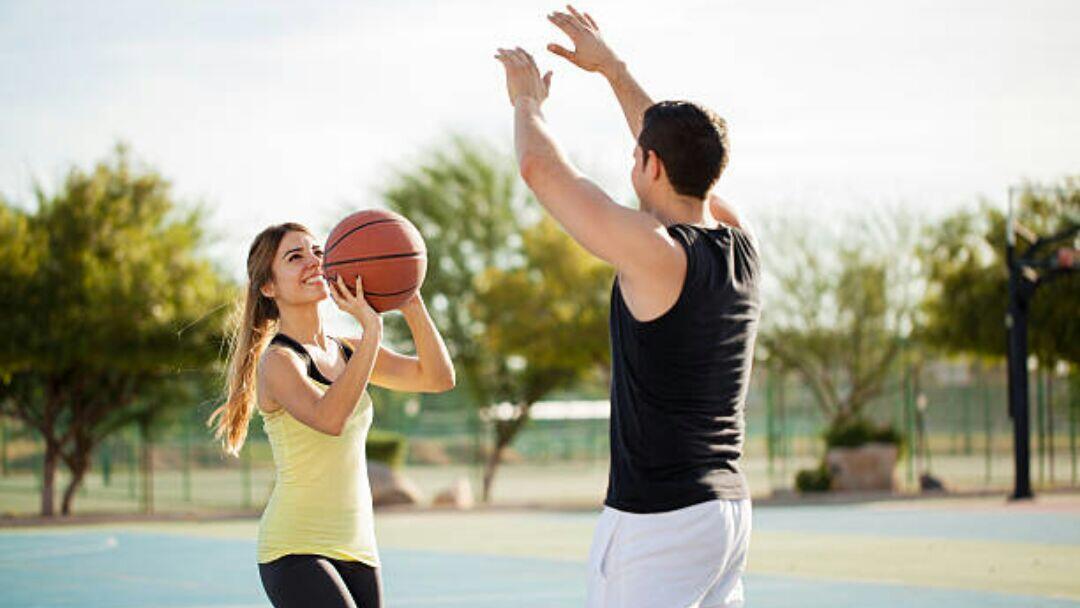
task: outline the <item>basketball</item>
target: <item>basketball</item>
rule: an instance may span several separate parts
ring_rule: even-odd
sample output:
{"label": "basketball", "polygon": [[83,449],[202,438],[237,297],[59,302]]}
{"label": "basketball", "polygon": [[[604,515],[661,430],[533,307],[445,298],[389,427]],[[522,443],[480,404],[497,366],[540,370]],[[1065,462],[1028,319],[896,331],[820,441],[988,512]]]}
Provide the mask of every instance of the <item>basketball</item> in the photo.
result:
{"label": "basketball", "polygon": [[421,234],[409,220],[394,212],[378,209],[368,209],[349,215],[333,228],[324,247],[323,271],[328,281],[336,282],[339,274],[350,289],[355,291],[355,277],[359,274],[362,278],[365,299],[378,313],[398,308],[413,296],[423,283],[427,267],[426,248]]}

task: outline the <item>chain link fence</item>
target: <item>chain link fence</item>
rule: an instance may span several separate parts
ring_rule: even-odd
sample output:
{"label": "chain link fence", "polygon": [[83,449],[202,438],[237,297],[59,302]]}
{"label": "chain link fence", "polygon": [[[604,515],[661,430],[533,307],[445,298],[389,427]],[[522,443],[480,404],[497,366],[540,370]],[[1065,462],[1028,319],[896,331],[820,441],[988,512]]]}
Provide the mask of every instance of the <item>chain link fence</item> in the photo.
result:
{"label": "chain link fence", "polygon": [[[902,491],[917,491],[919,474],[930,473],[955,491],[1008,490],[1013,484],[1012,426],[1007,411],[1004,365],[936,362],[895,372],[866,411],[875,422],[894,425],[906,441],[896,472]],[[274,482],[272,456],[258,417],[252,423],[248,442],[239,459],[223,455],[204,424],[209,407],[199,407],[145,439],[134,426],[110,436],[95,452],[92,467],[74,502],[75,512],[178,512],[215,513],[261,509]],[[530,420],[513,443],[495,480],[493,502],[506,504],[559,505],[596,505],[602,500],[607,480],[608,420],[601,414]],[[463,477],[477,489],[492,441],[491,423],[458,391],[445,395],[377,399],[376,428],[403,434],[409,443],[404,472],[429,496]],[[801,380],[793,374],[778,374],[759,367],[748,398],[746,445],[743,466],[755,495],[792,489],[796,471],[818,465],[825,451],[822,433],[828,421]],[[1077,458],[1080,417],[1080,375],[1063,369],[1032,371],[1032,480],[1036,490],[1078,486]],[[0,515],[27,515],[39,510],[43,446],[34,433],[11,418],[0,418]],[[58,495],[68,480],[61,465],[56,485]]]}

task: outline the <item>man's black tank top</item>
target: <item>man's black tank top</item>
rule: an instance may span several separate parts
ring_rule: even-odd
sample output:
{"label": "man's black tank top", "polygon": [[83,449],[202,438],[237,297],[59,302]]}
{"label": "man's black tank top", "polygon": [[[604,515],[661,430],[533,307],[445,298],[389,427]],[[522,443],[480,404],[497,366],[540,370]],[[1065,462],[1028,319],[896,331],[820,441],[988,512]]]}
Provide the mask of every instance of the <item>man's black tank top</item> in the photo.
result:
{"label": "man's black tank top", "polygon": [[612,357],[610,450],[611,462],[606,506],[638,514],[670,511],[718,498],[735,500],[749,497],[749,490],[738,463],[743,447],[745,427],[744,413],[760,311],[759,289],[760,265],[756,246],[743,231],[725,226],[712,229],[686,225],[670,225],[668,232],[684,249],[687,256],[686,277],[675,305],[657,319],[638,322],[626,307],[616,278],[611,297],[610,326]]}

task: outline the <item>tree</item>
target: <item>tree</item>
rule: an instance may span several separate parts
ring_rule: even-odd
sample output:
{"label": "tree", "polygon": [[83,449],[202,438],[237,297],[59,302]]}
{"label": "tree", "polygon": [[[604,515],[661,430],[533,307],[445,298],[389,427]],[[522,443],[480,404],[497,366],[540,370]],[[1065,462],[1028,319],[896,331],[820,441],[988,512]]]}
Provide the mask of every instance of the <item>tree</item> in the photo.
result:
{"label": "tree", "polygon": [[61,513],[70,515],[75,494],[89,467],[93,450],[108,434],[137,418],[167,407],[168,400],[140,401],[140,395],[177,379],[182,372],[209,369],[218,361],[227,303],[234,300],[235,289],[215,266],[199,255],[207,237],[201,208],[183,208],[172,200],[169,183],[151,170],[133,166],[125,149],[119,146],[111,159],[87,174],[74,167],[57,193],[51,196],[38,186],[32,211],[0,200],[0,233],[5,237],[0,248],[0,281],[6,294],[5,324],[0,329],[4,349],[0,354],[0,413],[19,418],[40,434],[45,444],[41,514],[52,516],[56,467],[62,460],[72,475],[64,491]]}
{"label": "tree", "polygon": [[[921,306],[926,318],[923,336],[927,342],[948,352],[1004,358],[1006,347],[1005,316],[1008,298],[1005,256],[1007,219],[1002,211],[983,201],[977,211],[965,210],[954,213],[928,231],[919,252],[927,269],[929,288]],[[1080,315],[1076,315],[1080,294],[1080,275],[1072,273],[1040,287],[1032,305],[1029,339],[1031,352],[1045,365],[1051,367],[1059,361],[1080,363]],[[1080,220],[1080,178],[1066,178],[1052,193],[1043,188],[1029,187],[1021,194],[1016,214],[1018,222],[1039,236],[1055,234]],[[1017,252],[1022,255],[1031,244],[1021,237],[1017,241]]]}
{"label": "tree", "polygon": [[[494,449],[486,457],[484,499],[490,499],[493,476],[507,448],[528,419],[529,406],[549,392],[570,385],[607,356],[606,297],[611,278],[553,224],[541,221],[540,206],[527,195],[512,160],[477,142],[457,137],[396,177],[384,194],[387,206],[412,220],[425,237],[430,267],[422,290],[463,380],[458,390],[467,390],[478,408],[485,409],[503,399],[518,405],[512,420],[494,422]],[[400,326],[388,324],[390,338],[404,336]],[[597,319],[605,320],[597,334]]]}
{"label": "tree", "polygon": [[792,370],[802,377],[832,426],[863,419],[866,406],[883,392],[887,376],[914,329],[917,295],[921,287],[914,250],[914,222],[908,217],[894,212],[843,221],[829,227],[809,221],[773,222],[764,257],[765,273],[773,278],[766,294],[766,305],[760,337],[769,363],[782,370]]}
{"label": "tree", "polygon": [[[514,166],[493,150],[480,143],[455,136],[447,144],[428,153],[426,158],[397,173],[382,196],[387,207],[409,218],[424,236],[429,260],[428,272],[421,290],[459,371],[465,387],[480,405],[491,404],[497,376],[504,373],[502,365],[484,345],[483,328],[473,317],[476,280],[486,269],[519,262],[521,226],[529,222],[528,205]],[[407,335],[398,319],[391,317],[387,333],[390,340],[400,340]]]}
{"label": "tree", "polygon": [[549,217],[524,231],[524,260],[520,266],[508,269],[491,268],[480,278],[473,313],[485,328],[486,344],[499,361],[506,361],[504,382],[496,388],[496,397],[514,405],[508,418],[494,420],[494,447],[488,457],[483,480],[483,498],[489,500],[495,474],[506,449],[528,421],[531,406],[553,390],[573,384],[591,371],[607,370],[609,363],[607,304],[613,276],[610,268],[584,251]]}

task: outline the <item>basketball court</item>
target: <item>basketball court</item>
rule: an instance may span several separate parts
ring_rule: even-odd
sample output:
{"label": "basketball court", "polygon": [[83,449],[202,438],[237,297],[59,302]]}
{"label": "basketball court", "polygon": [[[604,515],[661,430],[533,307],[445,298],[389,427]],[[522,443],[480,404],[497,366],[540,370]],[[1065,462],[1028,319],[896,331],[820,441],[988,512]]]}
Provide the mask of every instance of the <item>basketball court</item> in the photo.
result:
{"label": "basketball court", "polygon": [[[760,506],[755,509],[750,569],[746,582],[749,605],[757,607],[858,605],[863,606],[1059,607],[1080,605],[1080,495],[1045,495],[1032,504],[1011,505],[998,498],[897,501],[856,505]],[[254,564],[256,521],[242,520],[206,523],[152,523],[7,529],[0,534],[0,606],[226,607],[267,606]],[[586,559],[595,513],[493,510],[474,512],[380,512],[378,518],[387,604],[392,606],[555,607],[583,605]]]}

